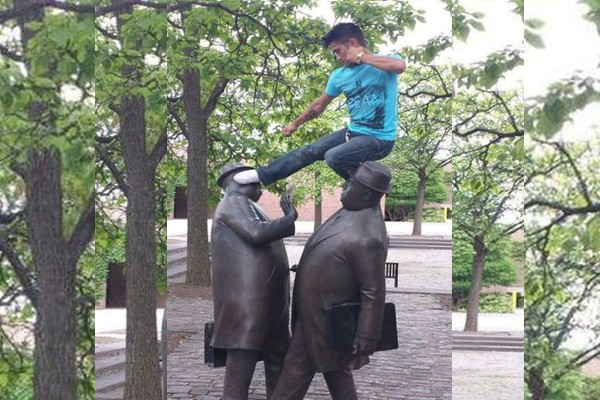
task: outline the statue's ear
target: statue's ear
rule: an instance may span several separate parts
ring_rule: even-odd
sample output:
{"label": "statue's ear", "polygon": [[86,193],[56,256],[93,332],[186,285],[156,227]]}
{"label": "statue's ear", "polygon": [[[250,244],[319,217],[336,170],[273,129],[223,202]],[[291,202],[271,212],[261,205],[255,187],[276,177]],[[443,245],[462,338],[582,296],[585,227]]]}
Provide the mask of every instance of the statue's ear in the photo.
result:
{"label": "statue's ear", "polygon": [[366,202],[370,201],[374,196],[374,194],[372,190],[368,189],[364,191],[363,200]]}

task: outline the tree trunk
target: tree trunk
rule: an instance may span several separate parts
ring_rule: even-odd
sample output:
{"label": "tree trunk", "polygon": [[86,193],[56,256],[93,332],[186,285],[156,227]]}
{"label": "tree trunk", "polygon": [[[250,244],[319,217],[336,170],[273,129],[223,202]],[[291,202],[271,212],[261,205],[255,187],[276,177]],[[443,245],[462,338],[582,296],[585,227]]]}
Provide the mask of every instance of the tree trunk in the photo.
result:
{"label": "tree trunk", "polygon": [[[218,98],[210,99],[215,104],[207,105],[207,109],[202,109],[202,95],[200,83],[200,73],[198,68],[186,68],[182,75],[184,111],[186,115],[188,147],[187,160],[187,254],[186,284],[197,286],[211,286],[211,270],[209,252],[209,240],[207,227],[208,211],[208,184],[207,180],[208,142],[208,119]],[[187,11],[191,10],[191,5],[181,10],[181,18],[185,35],[197,37],[197,29],[195,25],[187,23]],[[184,53],[192,64],[196,60],[198,53],[198,46],[189,46],[184,49]]]}
{"label": "tree trunk", "polygon": [[314,206],[314,230],[318,229],[322,223],[322,189],[318,182],[318,179],[320,175],[320,171],[315,171],[315,181],[318,191],[315,197]]}
{"label": "tree trunk", "polygon": [[315,206],[315,222],[314,226],[313,231],[315,231],[320,227],[323,222],[323,186],[321,182],[319,182],[319,178],[321,175],[321,171],[315,171],[315,185],[316,195],[314,196]]}
{"label": "tree trunk", "polygon": [[[144,98],[139,95],[126,94],[122,96],[120,106],[120,133],[119,137],[127,179],[126,236],[126,249],[125,266],[127,294],[126,299],[127,316],[126,323],[126,379],[124,393],[124,398],[128,400],[155,400],[161,398],[161,380],[157,334],[156,303],[157,296],[156,257],[156,194],[155,169],[147,153]],[[112,0],[112,4],[121,7],[117,14],[117,27],[121,37],[121,45],[125,48],[134,47],[138,44],[125,39],[122,34],[126,21],[121,15],[132,13],[132,6],[124,0]],[[136,66],[124,65],[122,69],[123,77],[141,85]]]}
{"label": "tree trunk", "polygon": [[77,384],[76,369],[76,264],[69,264],[66,244],[63,238],[62,212],[61,171],[60,154],[55,150],[29,150],[28,158],[26,188],[27,192],[27,213],[29,238],[39,291],[36,307],[34,369],[34,397],[39,400],[75,400]]}
{"label": "tree trunk", "polygon": [[[60,153],[52,149],[29,150],[26,171],[27,221],[29,240],[34,270],[37,276],[36,320],[34,330],[35,347],[34,352],[34,399],[39,400],[76,400],[77,389],[76,346],[76,263],[69,259],[67,245],[63,235],[63,220]],[[29,21],[41,21],[45,15],[43,9],[32,9],[17,20],[21,31],[21,42],[24,50],[26,69],[32,73],[27,58],[28,42],[37,34],[26,26]],[[34,99],[28,106],[30,121],[41,123],[49,133],[53,134],[56,127],[53,114],[48,112],[48,104],[38,99]],[[13,1],[14,6],[27,7],[35,4],[36,0]],[[50,77],[54,72],[56,65],[52,62],[43,73]]]}
{"label": "tree trunk", "polygon": [[168,347],[168,336],[167,317],[166,306],[163,314],[161,331],[161,363],[162,369],[162,400],[167,400],[167,384],[168,380],[167,375],[167,369]]}
{"label": "tree trunk", "polygon": [[126,373],[125,398],[129,400],[150,400],[161,399],[161,389],[157,335],[156,304],[157,293],[156,278],[156,235],[155,230],[156,214],[155,195],[156,187],[154,170],[149,164],[149,158],[146,153],[146,136],[144,99],[139,96],[123,96],[121,104],[120,138],[129,187],[126,214],[126,278],[127,292]]}
{"label": "tree trunk", "polygon": [[423,209],[425,201],[425,193],[427,182],[427,176],[426,172],[424,168],[419,168],[418,175],[419,179],[417,191],[417,200],[415,210],[415,214],[412,235],[421,235],[421,230],[423,215]]}
{"label": "tree trunk", "polygon": [[207,143],[207,118],[201,114],[200,74],[198,68],[192,68],[184,70],[183,79],[183,97],[188,129],[187,183],[188,205],[188,235],[186,284],[191,285],[211,286],[211,281],[209,251],[209,244],[207,226],[208,209],[207,204],[207,156],[208,152]]}
{"label": "tree trunk", "polygon": [[482,236],[475,236],[473,244],[473,248],[475,253],[472,266],[472,274],[471,283],[468,300],[466,319],[464,331],[477,331],[479,298],[482,285],[483,273],[485,265],[485,259],[486,251],[485,238]]}
{"label": "tree trunk", "polygon": [[528,386],[531,394],[531,400],[544,400],[546,395],[547,387],[543,379],[543,370],[535,369],[529,372]]}
{"label": "tree trunk", "polygon": [[319,202],[315,202],[314,207],[314,230],[318,229],[322,223],[322,203],[320,200]]}

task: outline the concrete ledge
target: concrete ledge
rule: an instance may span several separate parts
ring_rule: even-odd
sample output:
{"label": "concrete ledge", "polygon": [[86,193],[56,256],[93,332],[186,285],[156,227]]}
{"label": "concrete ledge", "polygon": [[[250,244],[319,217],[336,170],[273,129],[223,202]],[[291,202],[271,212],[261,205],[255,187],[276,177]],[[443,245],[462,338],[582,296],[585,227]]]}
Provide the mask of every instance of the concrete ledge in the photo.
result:
{"label": "concrete ledge", "polygon": [[398,293],[421,294],[435,294],[448,295],[452,295],[452,289],[439,289],[435,288],[431,289],[423,288],[408,288],[398,287],[398,288],[386,286],[386,292],[391,293]]}

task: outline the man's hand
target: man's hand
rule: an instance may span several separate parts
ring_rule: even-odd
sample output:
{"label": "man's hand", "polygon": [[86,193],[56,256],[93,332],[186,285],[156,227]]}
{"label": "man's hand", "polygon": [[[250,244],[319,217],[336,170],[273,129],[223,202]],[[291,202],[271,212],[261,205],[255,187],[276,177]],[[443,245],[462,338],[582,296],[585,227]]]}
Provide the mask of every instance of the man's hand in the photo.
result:
{"label": "man's hand", "polygon": [[280,206],[285,216],[291,215],[293,217],[294,221],[298,218],[298,213],[291,201],[290,196],[286,194],[287,195],[282,195],[280,198]]}
{"label": "man's hand", "polygon": [[353,63],[351,64],[356,64],[356,56],[361,53],[365,53],[368,51],[365,47],[359,46],[356,47],[350,46],[347,51],[346,54],[347,61]]}
{"label": "man's hand", "polygon": [[375,340],[360,337],[356,336],[354,342],[352,355],[360,354],[369,355],[375,353],[377,341]]}
{"label": "man's hand", "polygon": [[292,123],[287,126],[283,128],[282,132],[284,136],[291,136],[293,132],[295,132],[298,128],[298,126],[296,124]]}

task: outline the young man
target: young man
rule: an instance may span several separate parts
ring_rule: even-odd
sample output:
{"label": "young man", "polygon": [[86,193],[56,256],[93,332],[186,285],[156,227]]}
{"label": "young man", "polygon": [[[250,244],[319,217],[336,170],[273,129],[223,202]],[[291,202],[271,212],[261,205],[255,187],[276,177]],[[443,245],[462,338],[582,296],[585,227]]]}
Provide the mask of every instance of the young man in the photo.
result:
{"label": "young man", "polygon": [[283,134],[288,137],[302,124],[321,115],[334,98],[342,93],[346,95],[350,121],[349,127],[322,137],[313,143],[294,150],[274,160],[266,166],[253,170],[244,171],[234,176],[235,181],[242,184],[259,182],[266,185],[287,177],[318,160],[325,160],[330,167],[345,180],[349,178],[348,171],[356,168],[365,161],[382,159],[391,152],[396,137],[397,125],[397,99],[398,95],[397,76],[405,70],[406,66],[398,55],[385,56],[372,54],[366,47],[367,42],[360,27],[353,23],[342,23],[333,27],[323,39],[324,46],[330,49],[343,66],[331,74],[325,92],[316,100],[294,121],[283,129]]}

